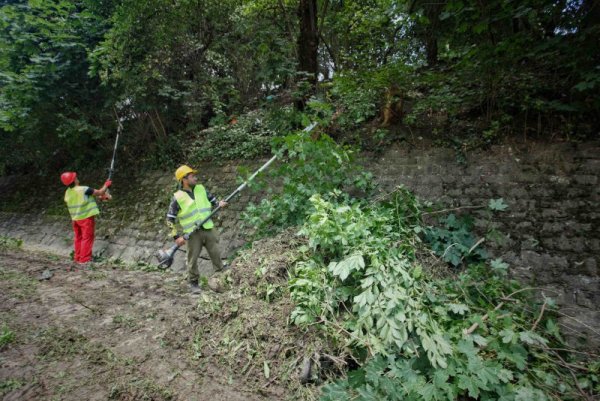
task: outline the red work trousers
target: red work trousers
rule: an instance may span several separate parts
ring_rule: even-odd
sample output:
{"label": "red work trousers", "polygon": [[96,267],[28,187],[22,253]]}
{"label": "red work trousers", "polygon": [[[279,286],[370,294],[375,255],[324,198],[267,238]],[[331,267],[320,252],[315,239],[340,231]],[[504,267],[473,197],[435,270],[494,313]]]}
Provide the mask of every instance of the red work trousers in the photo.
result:
{"label": "red work trousers", "polygon": [[74,239],[74,261],[78,263],[85,263],[91,261],[92,257],[92,251],[94,239],[95,223],[95,218],[93,216],[80,220],[75,220],[72,222],[75,236]]}

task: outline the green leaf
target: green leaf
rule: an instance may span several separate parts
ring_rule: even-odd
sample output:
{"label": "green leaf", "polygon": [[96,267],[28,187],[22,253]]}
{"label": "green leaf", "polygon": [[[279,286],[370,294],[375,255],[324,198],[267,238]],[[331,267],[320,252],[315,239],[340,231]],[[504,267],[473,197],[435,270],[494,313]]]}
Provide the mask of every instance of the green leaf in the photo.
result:
{"label": "green leaf", "polygon": [[353,255],[339,262],[332,262],[328,268],[334,275],[339,277],[342,282],[354,271],[364,269],[365,265],[364,259],[362,255],[358,254],[357,255]]}
{"label": "green leaf", "polygon": [[488,344],[488,340],[484,337],[478,334],[473,334],[471,337],[475,343],[482,347],[486,347]]}
{"label": "green leaf", "polygon": [[508,205],[504,203],[504,199],[503,198],[500,198],[496,199],[491,199],[489,202],[488,207],[490,210],[497,211],[503,211],[508,208]]}
{"label": "green leaf", "polygon": [[423,400],[426,401],[430,401],[436,399],[438,399],[437,394],[437,390],[435,386],[433,384],[429,383],[425,383],[422,387],[421,385],[419,391],[418,389],[418,394],[421,395]]}
{"label": "green leaf", "polygon": [[463,390],[467,390],[470,397],[477,399],[480,393],[478,384],[472,377],[465,375],[459,375],[457,384],[459,388]]}
{"label": "green leaf", "polygon": [[465,313],[470,311],[470,309],[467,305],[460,303],[461,304],[451,303],[447,305],[449,306],[448,307],[452,312],[460,315],[464,315]]}
{"label": "green leaf", "polygon": [[502,337],[502,342],[507,344],[509,343],[513,343],[516,339],[516,333],[513,331],[509,329],[505,329],[499,332]]}
{"label": "green leaf", "polygon": [[547,401],[548,399],[545,394],[541,391],[535,388],[522,386],[516,390],[515,401],[529,401],[533,400],[540,401]]}
{"label": "green leaf", "polygon": [[507,272],[509,265],[500,258],[496,258],[490,262],[490,265],[494,271],[498,272],[503,275]]}
{"label": "green leaf", "polygon": [[524,331],[520,333],[519,334],[519,339],[523,342],[530,345],[538,344],[542,345],[546,345],[548,341],[547,340],[536,333],[531,331]]}
{"label": "green leaf", "polygon": [[509,370],[503,368],[499,370],[497,374],[499,380],[505,383],[508,383],[512,381],[513,379],[513,373]]}

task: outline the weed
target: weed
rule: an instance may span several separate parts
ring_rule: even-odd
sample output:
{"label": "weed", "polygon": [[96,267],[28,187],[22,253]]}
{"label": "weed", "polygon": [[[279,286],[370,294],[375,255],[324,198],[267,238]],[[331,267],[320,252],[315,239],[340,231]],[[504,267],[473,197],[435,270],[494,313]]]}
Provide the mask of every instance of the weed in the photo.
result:
{"label": "weed", "polygon": [[153,381],[143,378],[134,378],[133,380],[129,380],[126,382],[119,383],[112,387],[109,394],[109,400],[141,400],[164,401],[168,401],[174,399],[174,397],[170,390],[160,386]]}
{"label": "weed", "polygon": [[4,348],[7,345],[15,340],[15,336],[14,332],[9,329],[6,325],[3,325],[1,329],[0,330],[0,350]]}
{"label": "weed", "polygon": [[22,387],[26,384],[23,380],[19,379],[10,378],[2,381],[0,381],[0,395],[4,395],[18,389]]}
{"label": "weed", "polygon": [[94,271],[88,274],[88,278],[91,280],[104,280],[108,278],[108,274],[106,272],[98,271]]}
{"label": "weed", "polygon": [[199,330],[196,332],[192,341],[192,358],[194,359],[198,359],[202,357],[203,355],[202,348],[203,350],[203,332]]}
{"label": "weed", "polygon": [[54,327],[50,327],[39,334],[39,338],[41,343],[41,359],[47,360],[51,360],[73,355],[80,354],[85,344],[87,344],[87,339],[82,335],[70,330],[63,330]]}
{"label": "weed", "polygon": [[17,298],[22,299],[30,298],[35,294],[38,282],[27,275],[27,274],[15,271],[12,271],[0,268],[0,281],[6,281],[11,295]]}
{"label": "weed", "polygon": [[0,236],[0,249],[17,249],[21,248],[23,242],[21,239],[11,238],[13,237]]}
{"label": "weed", "polygon": [[118,314],[113,317],[112,322],[116,327],[123,328],[131,328],[129,329],[136,327],[136,323],[135,318]]}

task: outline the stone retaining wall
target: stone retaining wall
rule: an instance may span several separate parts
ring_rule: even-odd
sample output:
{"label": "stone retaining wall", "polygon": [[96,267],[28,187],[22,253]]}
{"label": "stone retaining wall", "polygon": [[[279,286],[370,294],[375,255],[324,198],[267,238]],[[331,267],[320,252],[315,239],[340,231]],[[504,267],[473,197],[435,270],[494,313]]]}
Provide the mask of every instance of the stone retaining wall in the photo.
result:
{"label": "stone retaining wall", "polygon": [[[598,268],[600,251],[600,195],[598,187],[600,172],[600,142],[576,144],[546,144],[534,143],[498,146],[487,150],[469,153],[466,162],[461,164],[452,150],[424,146],[414,147],[394,145],[382,155],[366,157],[365,164],[374,174],[382,191],[391,191],[396,185],[404,185],[424,199],[436,202],[447,208],[486,205],[490,199],[502,197],[510,208],[494,217],[494,226],[505,235],[501,245],[488,243],[496,254],[509,263],[512,275],[537,287],[544,287],[546,295],[556,298],[566,316],[561,320],[568,330],[585,333],[595,347],[600,347],[600,273]],[[172,171],[140,173],[143,179],[130,182],[117,173],[113,188],[114,202],[102,205],[103,212],[97,223],[97,239],[94,252],[102,256],[136,262],[154,263],[154,251],[171,245],[164,221],[167,206],[174,188]],[[3,207],[0,216],[0,235],[23,238],[25,246],[68,255],[71,250],[71,227],[62,200],[63,189],[58,181],[46,190],[55,201],[50,200],[48,208],[36,215],[24,214],[22,210],[31,210],[25,190],[11,177],[0,179],[0,201],[10,200],[12,207]],[[230,256],[245,243],[246,235],[241,228],[240,213],[249,201],[260,201],[260,196],[246,191],[215,219],[220,232],[224,258]],[[239,164],[231,163],[219,167],[199,165],[201,180],[210,191],[223,198],[240,184],[236,179]],[[481,231],[490,221],[482,210],[469,210]],[[200,266],[205,275],[213,272],[205,253]],[[182,252],[177,256],[174,269],[182,270],[185,257]],[[82,182],[102,182],[100,178],[87,180],[82,176]],[[37,188],[36,183],[26,188]]]}
{"label": "stone retaining wall", "polygon": [[[470,152],[464,164],[457,163],[456,152],[447,149],[431,148],[410,150],[405,147],[394,146],[382,156],[367,163],[380,182],[382,191],[391,191],[398,183],[407,186],[422,198],[439,203],[449,208],[456,207],[487,205],[490,199],[502,198],[510,206],[505,212],[493,214],[493,226],[504,234],[502,244],[485,243],[500,257],[510,264],[511,275],[535,287],[543,287],[545,295],[555,298],[566,316],[560,320],[572,334],[585,333],[596,348],[600,347],[600,225],[600,192],[598,182],[600,174],[600,142],[575,144],[547,144],[534,143],[497,146],[485,151]],[[486,211],[469,209],[468,213],[476,217],[475,224],[481,231],[490,221]]]}

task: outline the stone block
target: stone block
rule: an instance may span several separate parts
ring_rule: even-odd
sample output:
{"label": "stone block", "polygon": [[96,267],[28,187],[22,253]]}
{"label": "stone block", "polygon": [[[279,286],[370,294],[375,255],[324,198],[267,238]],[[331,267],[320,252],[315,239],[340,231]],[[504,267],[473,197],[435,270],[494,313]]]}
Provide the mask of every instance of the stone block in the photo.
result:
{"label": "stone block", "polygon": [[598,177],[595,175],[575,175],[573,178],[576,183],[580,185],[596,185],[598,181]]}
{"label": "stone block", "polygon": [[576,154],[577,157],[584,159],[598,159],[598,158],[600,154],[600,147],[596,146],[584,146],[586,147],[581,147]]}
{"label": "stone block", "polygon": [[529,191],[530,196],[534,198],[534,199],[541,198],[553,198],[555,195],[555,190],[547,186],[532,185]]}
{"label": "stone block", "polygon": [[548,177],[548,181],[552,184],[553,184],[564,187],[568,186],[571,182],[571,179],[568,177],[560,175],[551,175],[549,176]]}
{"label": "stone block", "polygon": [[534,184],[540,182],[540,177],[541,176],[536,173],[532,172],[525,172],[523,171],[521,172],[513,175],[513,180],[516,182],[524,184]]}
{"label": "stone block", "polygon": [[531,222],[527,221],[522,221],[516,225],[517,230],[521,232],[526,232],[531,231],[532,227],[533,229],[533,225]]}
{"label": "stone block", "polygon": [[137,261],[138,260],[134,257],[138,255],[137,249],[133,246],[126,246],[121,253],[119,257],[122,260],[128,263],[132,263]]}
{"label": "stone block", "polygon": [[451,189],[444,191],[444,195],[455,198],[462,197],[463,195],[463,190],[459,188],[455,189]]}
{"label": "stone block", "polygon": [[466,196],[472,197],[483,198],[492,198],[494,193],[491,188],[490,188],[486,186],[470,186],[472,187],[465,188],[464,192]]}
{"label": "stone block", "polygon": [[441,180],[444,184],[453,183],[460,181],[460,177],[457,177],[452,174],[450,174],[446,173],[448,174],[443,174],[440,176]]}
{"label": "stone block", "polygon": [[548,208],[542,210],[542,218],[547,219],[559,219],[567,217],[567,213],[563,210],[557,209],[548,209]]}
{"label": "stone block", "polygon": [[544,222],[541,231],[541,233],[546,234],[550,234],[559,233],[563,231],[563,223],[555,222]]}
{"label": "stone block", "polygon": [[108,258],[111,259],[119,259],[124,251],[126,247],[125,246],[113,243],[109,243],[105,250],[103,256]]}
{"label": "stone block", "polygon": [[[582,275],[590,277],[598,277],[599,273],[597,265],[597,261],[594,257],[590,257],[580,261],[574,261],[570,267],[570,271],[574,274]],[[600,289],[598,292],[600,293]]]}
{"label": "stone block", "polygon": [[512,189],[511,189],[507,192],[507,196],[510,196],[511,198],[524,199],[528,199],[529,195],[527,191],[524,187],[517,187]]}
{"label": "stone block", "polygon": [[578,171],[581,173],[588,175],[593,175],[597,176],[600,175],[600,159],[587,159],[580,165]]}

